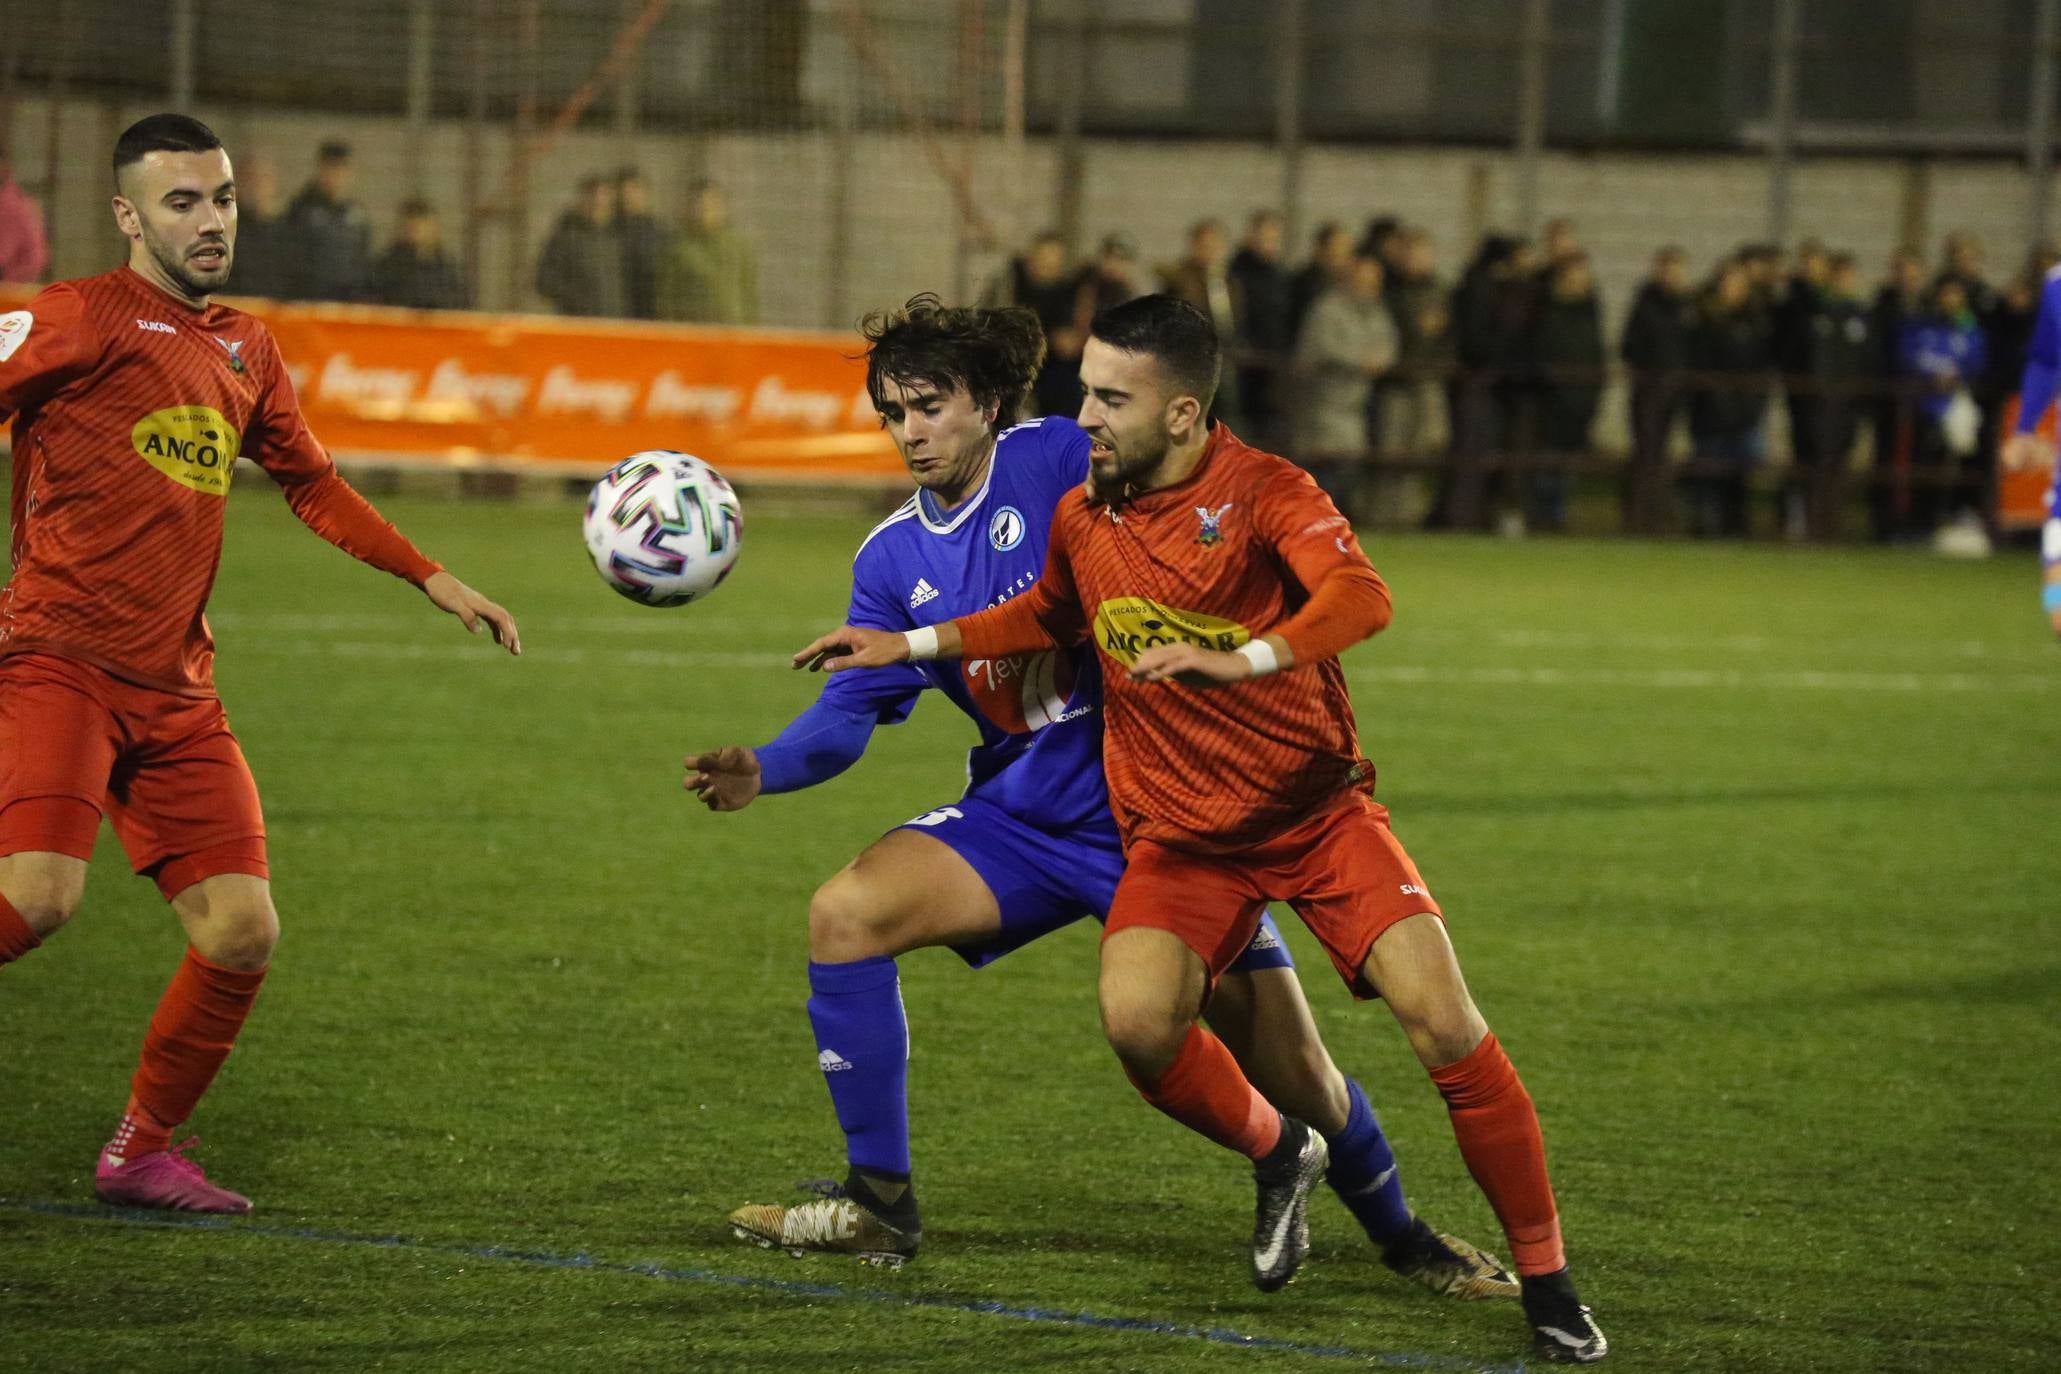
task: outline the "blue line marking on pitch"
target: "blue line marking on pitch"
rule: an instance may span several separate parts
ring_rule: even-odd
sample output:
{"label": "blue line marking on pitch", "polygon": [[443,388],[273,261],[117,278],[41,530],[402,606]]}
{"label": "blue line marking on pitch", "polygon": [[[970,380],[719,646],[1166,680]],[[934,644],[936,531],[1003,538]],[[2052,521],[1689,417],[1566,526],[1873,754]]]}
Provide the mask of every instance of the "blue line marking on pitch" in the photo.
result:
{"label": "blue line marking on pitch", "polygon": [[164,1229],[209,1230],[301,1241],[375,1248],[405,1248],[457,1257],[502,1261],[549,1268],[633,1275],[673,1282],[719,1285],[791,1295],[960,1312],[1077,1328],[1162,1335],[1284,1354],[1359,1361],[1394,1367],[1488,1374],[1525,1374],[1527,1363],[1496,1364],[1422,1353],[1377,1351],[1252,1335],[1229,1329],[934,1295],[893,1293],[887,1291],[601,1259],[584,1252],[561,1254],[494,1245],[478,1246],[440,1244],[398,1234],[376,1235],[269,1226],[214,1217],[158,1214],[82,1204],[0,1201],[0,1209]]}

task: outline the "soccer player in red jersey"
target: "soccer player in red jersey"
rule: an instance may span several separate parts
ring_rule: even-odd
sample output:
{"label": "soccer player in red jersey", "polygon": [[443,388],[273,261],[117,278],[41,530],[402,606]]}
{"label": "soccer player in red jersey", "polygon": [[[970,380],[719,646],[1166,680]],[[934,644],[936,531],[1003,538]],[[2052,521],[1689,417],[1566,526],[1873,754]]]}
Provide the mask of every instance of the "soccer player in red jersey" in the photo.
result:
{"label": "soccer player in red jersey", "polygon": [[289,507],[315,532],[360,560],[408,580],[475,634],[483,624],[511,654],[521,651],[514,619],[419,552],[344,481],[305,424],[274,342],[260,321],[209,300],[231,277],[237,216],[232,165],[218,138],[196,119],[165,113],[134,123],[115,144],[113,215],[131,247],[124,268],[46,288],[23,310],[0,315],[0,416],[13,415],[11,576],[0,596],[0,966],[21,959],[77,909],[103,811],[138,873],[151,877],[183,923],[190,945],[148,1028],[127,1106],[95,1170],[98,1196],[119,1205],[240,1214],[250,1200],[212,1183],[173,1137],[224,1062],[258,992],[278,935],[258,792],[213,686],[213,645],[203,614],[220,559],[225,499],[237,456],[251,457],[283,488]]}
{"label": "soccer player in red jersey", "polygon": [[[1091,640],[1108,662],[1104,767],[1127,855],[1103,942],[1099,1000],[1107,1036],[1143,1097],[1208,1138],[1259,1160],[1296,1130],[1251,1087],[1222,1043],[1196,1022],[1216,979],[1249,939],[1266,901],[1285,900],[1319,940],[1356,996],[1385,999],[1446,1102],[1464,1160],[1501,1221],[1515,1258],[1538,1354],[1555,1362],[1592,1363],[1608,1348],[1570,1279],[1533,1101],[1470,997],[1437,904],[1373,798],[1374,767],[1360,755],[1339,653],[1390,623],[1390,594],[1334,505],[1298,467],[1247,447],[1207,417],[1221,365],[1215,330],[1201,313],[1169,296],[1146,296],[1098,316],[1083,358],[1081,424],[1093,441],[1089,482],[1056,508],[1044,572],[1024,594],[977,614],[904,633],[846,626],[803,649],[795,663],[838,671],[934,657],[987,658]],[[1281,1196],[1272,1209],[1284,1238],[1301,1225],[1302,1196]]]}

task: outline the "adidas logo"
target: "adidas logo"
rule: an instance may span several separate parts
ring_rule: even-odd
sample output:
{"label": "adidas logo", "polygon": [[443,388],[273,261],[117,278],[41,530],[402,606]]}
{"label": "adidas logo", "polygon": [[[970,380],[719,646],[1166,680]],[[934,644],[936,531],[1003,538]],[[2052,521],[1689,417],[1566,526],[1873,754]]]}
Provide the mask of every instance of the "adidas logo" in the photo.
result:
{"label": "adidas logo", "polygon": [[928,582],[927,579],[920,578],[910,593],[908,605],[912,610],[938,598],[942,594]]}
{"label": "adidas logo", "polygon": [[818,1060],[821,1071],[825,1073],[848,1071],[854,1067],[850,1062],[831,1049],[826,1048],[819,1052]]}

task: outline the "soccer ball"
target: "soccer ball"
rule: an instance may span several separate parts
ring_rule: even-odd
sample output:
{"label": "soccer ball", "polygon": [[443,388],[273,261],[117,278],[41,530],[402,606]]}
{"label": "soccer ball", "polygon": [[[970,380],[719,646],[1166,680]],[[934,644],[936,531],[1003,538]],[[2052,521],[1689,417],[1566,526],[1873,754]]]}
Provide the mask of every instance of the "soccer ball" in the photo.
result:
{"label": "soccer ball", "polygon": [[734,567],[741,548],[742,519],[738,498],[729,483],[708,462],[684,453],[660,450],[636,453],[620,462],[595,485],[583,519],[586,545],[603,580],[621,595],[646,605],[661,607],[684,605],[714,590]]}

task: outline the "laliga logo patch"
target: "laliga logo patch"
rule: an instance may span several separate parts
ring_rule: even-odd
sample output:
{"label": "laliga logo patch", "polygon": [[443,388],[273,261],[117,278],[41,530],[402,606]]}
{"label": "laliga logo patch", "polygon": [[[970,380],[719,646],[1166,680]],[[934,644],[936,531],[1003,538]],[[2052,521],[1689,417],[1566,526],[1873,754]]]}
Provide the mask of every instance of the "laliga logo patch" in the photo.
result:
{"label": "laliga logo patch", "polygon": [[1018,546],[1022,541],[1026,529],[1023,515],[1013,507],[1005,506],[996,512],[990,523],[989,535],[992,548],[999,552],[1007,552]]}
{"label": "laliga logo patch", "polygon": [[196,491],[219,496],[226,495],[240,447],[240,435],[217,410],[203,406],[182,406],[156,411],[140,420],[131,431],[134,450],[165,476]]}
{"label": "laliga logo patch", "polygon": [[1129,597],[1104,600],[1095,611],[1094,630],[1097,644],[1110,657],[1128,667],[1147,649],[1161,645],[1183,643],[1218,651],[1234,650],[1251,639],[1251,631],[1237,622],[1201,613],[1170,608],[1148,597]]}
{"label": "laliga logo patch", "polygon": [[1196,543],[1206,547],[1214,546],[1220,542],[1222,537],[1220,526],[1223,516],[1233,508],[1233,503],[1227,503],[1214,511],[1202,506],[1193,508],[1200,519],[1200,528]]}
{"label": "laliga logo patch", "polygon": [[26,339],[33,324],[33,316],[28,310],[0,313],[0,362],[6,362]]}

